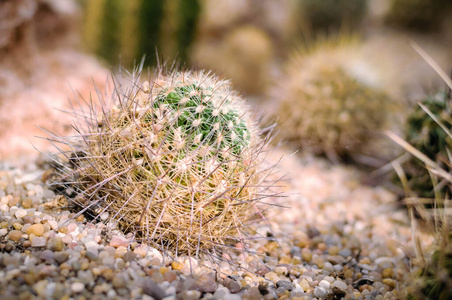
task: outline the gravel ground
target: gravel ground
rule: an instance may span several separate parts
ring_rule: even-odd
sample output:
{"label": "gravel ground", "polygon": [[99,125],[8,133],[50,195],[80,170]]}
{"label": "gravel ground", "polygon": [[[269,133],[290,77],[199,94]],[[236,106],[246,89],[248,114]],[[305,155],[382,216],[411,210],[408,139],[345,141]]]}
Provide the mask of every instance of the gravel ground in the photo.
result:
{"label": "gravel ground", "polygon": [[[235,270],[225,263],[221,272],[215,272],[206,261],[184,258],[174,259],[147,245],[130,242],[130,237],[108,228],[102,223],[90,224],[81,216],[76,218],[65,208],[67,204],[62,196],[57,196],[42,183],[47,173],[32,162],[26,172],[0,161],[0,279],[0,294],[2,299],[227,299],[395,299],[404,298],[406,285],[410,282],[409,261],[414,255],[408,218],[403,210],[397,209],[395,196],[380,187],[369,187],[360,183],[361,173],[352,168],[339,165],[334,166],[324,161],[308,157],[290,156],[290,152],[279,150],[274,154],[288,157],[280,164],[283,171],[289,173],[286,190],[288,197],[277,201],[289,208],[275,208],[270,214],[275,239],[253,241],[252,248],[266,254],[263,262],[252,256],[231,257],[244,268]],[[427,244],[432,240],[427,237],[422,240]]]}

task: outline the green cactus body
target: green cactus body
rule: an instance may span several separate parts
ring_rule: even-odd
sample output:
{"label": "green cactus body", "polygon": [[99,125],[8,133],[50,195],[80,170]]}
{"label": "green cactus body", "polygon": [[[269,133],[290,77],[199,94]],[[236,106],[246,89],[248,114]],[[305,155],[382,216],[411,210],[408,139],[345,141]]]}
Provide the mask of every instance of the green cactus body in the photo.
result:
{"label": "green cactus body", "polygon": [[[407,119],[406,140],[417,149],[436,162],[445,170],[450,171],[450,167],[448,163],[448,156],[447,149],[452,149],[452,140],[442,128],[420,107],[416,107],[412,114]],[[409,184],[409,188],[420,197],[435,198],[435,193],[433,183],[429,173],[422,162],[413,157],[403,165]],[[446,126],[448,130],[452,130],[451,101],[447,93],[439,93],[421,102],[428,109]],[[441,191],[437,190],[441,195],[442,199],[446,192],[450,194],[450,189],[446,187]]]}
{"label": "green cactus body", "polygon": [[244,102],[230,87],[228,83],[201,72],[175,72],[167,76],[159,75],[150,83],[139,84],[137,78],[127,91],[114,91],[113,96],[119,98],[109,111],[90,118],[95,120],[77,142],[69,139],[67,143],[73,148],[70,172],[62,161],[60,181],[55,185],[68,185],[75,189],[79,195],[72,201],[77,205],[87,209],[96,219],[103,214],[108,213],[107,223],[118,224],[125,232],[133,232],[138,240],[147,242],[159,248],[168,248],[177,253],[191,253],[219,251],[232,241],[246,243],[243,237],[248,234],[251,221],[261,214],[258,204],[261,194],[266,172],[261,169],[263,142],[259,136],[258,131],[248,115],[248,110]]}

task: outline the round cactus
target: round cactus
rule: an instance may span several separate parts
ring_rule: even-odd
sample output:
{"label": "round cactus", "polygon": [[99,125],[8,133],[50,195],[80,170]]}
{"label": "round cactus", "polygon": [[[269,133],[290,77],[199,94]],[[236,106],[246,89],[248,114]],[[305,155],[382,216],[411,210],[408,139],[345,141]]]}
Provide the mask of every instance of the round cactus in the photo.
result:
{"label": "round cactus", "polygon": [[[440,167],[449,172],[450,170],[448,149],[452,149],[452,140],[436,121],[431,118],[423,108],[417,106],[410,115],[407,120],[406,135],[406,139],[409,143],[428,157],[439,164]],[[403,165],[404,170],[408,179],[409,189],[420,197],[435,198],[435,190],[440,193],[443,199],[447,191],[450,195],[451,189],[447,186],[438,185],[435,189],[430,175],[423,162],[413,157]],[[443,92],[430,97],[421,102],[433,115],[446,126],[448,130],[452,130],[451,99],[448,94]]]}
{"label": "round cactus", "polygon": [[[274,96],[279,99],[278,117],[282,120],[281,124],[284,128],[281,132],[281,138],[299,147],[306,148],[316,154],[325,155],[335,161],[347,157],[351,154],[365,154],[370,155],[367,145],[375,134],[386,126],[386,115],[390,108],[388,97],[382,92],[363,81],[364,76],[355,76],[351,67],[356,63],[351,55],[350,47],[340,45],[342,41],[338,42],[321,44],[313,51],[298,51],[287,66],[285,75],[274,90]],[[368,72],[366,68],[359,66],[363,71]]]}
{"label": "round cactus", "polygon": [[167,75],[160,71],[151,82],[140,84],[137,77],[127,90],[116,89],[112,95],[113,103],[110,109],[103,105],[103,113],[98,117],[93,109],[91,115],[81,117],[89,123],[77,138],[60,138],[62,142],[71,147],[71,152],[62,154],[68,159],[60,161],[58,186],[71,187],[75,190],[72,201],[95,218],[112,225],[118,224],[123,231],[133,233],[136,240],[146,242],[162,249],[170,249],[174,253],[194,255],[203,252],[215,253],[229,246],[230,242],[241,242],[245,248],[250,223],[262,219],[260,199],[265,197],[266,174],[271,171],[262,167],[264,141],[249,115],[248,108],[243,99],[231,89],[230,84],[204,72],[173,72]]}

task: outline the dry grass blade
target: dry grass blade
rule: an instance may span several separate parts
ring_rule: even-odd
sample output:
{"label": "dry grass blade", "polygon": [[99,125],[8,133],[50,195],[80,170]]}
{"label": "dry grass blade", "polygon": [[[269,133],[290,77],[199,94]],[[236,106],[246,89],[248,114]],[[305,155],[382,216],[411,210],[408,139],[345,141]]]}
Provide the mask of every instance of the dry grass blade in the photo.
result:
{"label": "dry grass blade", "polygon": [[442,169],[432,160],[414,147],[401,138],[395,134],[391,132],[387,131],[386,133],[391,139],[402,147],[407,151],[413,155],[426,164],[427,167],[431,169],[438,175],[452,183],[452,175],[448,173]]}

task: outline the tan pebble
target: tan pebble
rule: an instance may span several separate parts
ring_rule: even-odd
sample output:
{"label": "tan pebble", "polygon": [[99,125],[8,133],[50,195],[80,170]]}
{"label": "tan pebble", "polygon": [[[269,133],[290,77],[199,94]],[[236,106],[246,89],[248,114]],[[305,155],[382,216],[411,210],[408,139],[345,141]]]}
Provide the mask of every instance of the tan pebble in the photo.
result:
{"label": "tan pebble", "polygon": [[287,267],[276,267],[275,266],[274,271],[277,275],[280,275],[287,274],[288,270]]}
{"label": "tan pebble", "polygon": [[361,264],[370,264],[371,262],[369,258],[368,257],[364,257],[358,262]]}
{"label": "tan pebble", "polygon": [[332,256],[337,255],[339,251],[339,248],[337,246],[333,246],[328,249],[328,254]]}
{"label": "tan pebble", "polygon": [[27,198],[23,200],[22,201],[22,206],[26,209],[28,209],[32,207],[33,205],[33,200],[31,198]]}
{"label": "tan pebble", "polygon": [[290,264],[291,260],[291,257],[287,255],[285,255],[281,257],[279,263],[282,264]]}
{"label": "tan pebble", "polygon": [[128,247],[130,241],[125,238],[120,236],[113,236],[110,242],[110,246],[117,248],[122,246],[123,247]]}
{"label": "tan pebble", "polygon": [[309,246],[311,244],[311,240],[307,237],[303,237],[298,241],[297,245],[298,247],[303,248]]}
{"label": "tan pebble", "polygon": [[326,244],[322,242],[323,243],[319,243],[317,247],[319,250],[323,252],[327,250],[327,248]]}
{"label": "tan pebble", "polygon": [[293,265],[296,265],[301,264],[301,260],[300,258],[295,256],[295,257],[292,258],[290,263]]}
{"label": "tan pebble", "polygon": [[299,284],[302,289],[306,292],[310,287],[310,286],[309,282],[305,279],[301,279],[303,280],[300,280]]}
{"label": "tan pebble", "polygon": [[68,232],[67,227],[60,227],[58,230],[58,232],[65,234]]}
{"label": "tan pebble", "polygon": [[387,279],[383,279],[383,284],[387,285],[389,289],[390,290],[394,289],[396,284],[395,285],[395,281],[393,279],[385,278]]}
{"label": "tan pebble", "polygon": [[352,278],[353,276],[353,272],[350,268],[349,270],[345,271],[344,276],[344,278]]}
{"label": "tan pebble", "polygon": [[320,257],[317,257],[313,262],[321,269],[323,268],[325,263],[324,264],[324,260]]}
{"label": "tan pebble", "polygon": [[361,286],[360,285],[359,290],[362,294],[364,290],[366,290],[371,291],[372,289],[372,287],[366,284],[365,284]]}
{"label": "tan pebble", "polygon": [[181,270],[184,266],[184,264],[180,262],[174,261],[171,264],[172,268],[175,270]]}
{"label": "tan pebble", "polygon": [[30,235],[33,234],[36,236],[42,236],[44,233],[44,227],[43,225],[39,223],[40,224],[34,224],[29,227],[26,231],[26,233]]}
{"label": "tan pebble", "polygon": [[361,294],[360,292],[355,292],[352,294],[356,297],[354,298],[358,298],[362,295]]}
{"label": "tan pebble", "polygon": [[280,280],[279,276],[274,272],[269,272],[265,274],[265,278],[274,282],[276,282]]}
{"label": "tan pebble", "polygon": [[22,224],[15,222],[14,224],[13,222],[13,227],[17,230],[21,230],[23,226]]}
{"label": "tan pebble", "polygon": [[303,261],[307,262],[309,263],[312,259],[312,254],[310,250],[306,248],[303,248],[301,252]]}
{"label": "tan pebble", "polygon": [[10,199],[8,205],[11,207],[16,206],[19,202],[20,198],[19,200],[19,197],[12,197],[14,198]]}
{"label": "tan pebble", "polygon": [[9,239],[10,239],[16,242],[22,237],[22,232],[17,230],[13,230],[11,231],[10,231],[8,235]]}
{"label": "tan pebble", "polygon": [[392,278],[394,277],[394,273],[393,269],[389,268],[387,268],[383,270],[382,273],[382,277],[385,278]]}
{"label": "tan pebble", "polygon": [[116,249],[115,254],[115,258],[122,258],[127,251],[128,251],[126,247],[122,246],[120,246]]}
{"label": "tan pebble", "polygon": [[271,242],[266,244],[265,248],[269,251],[273,251],[279,248],[279,244],[277,242],[273,241]]}
{"label": "tan pebble", "polygon": [[169,269],[165,267],[164,268],[163,266],[159,268],[159,271],[162,275],[166,273]]}

